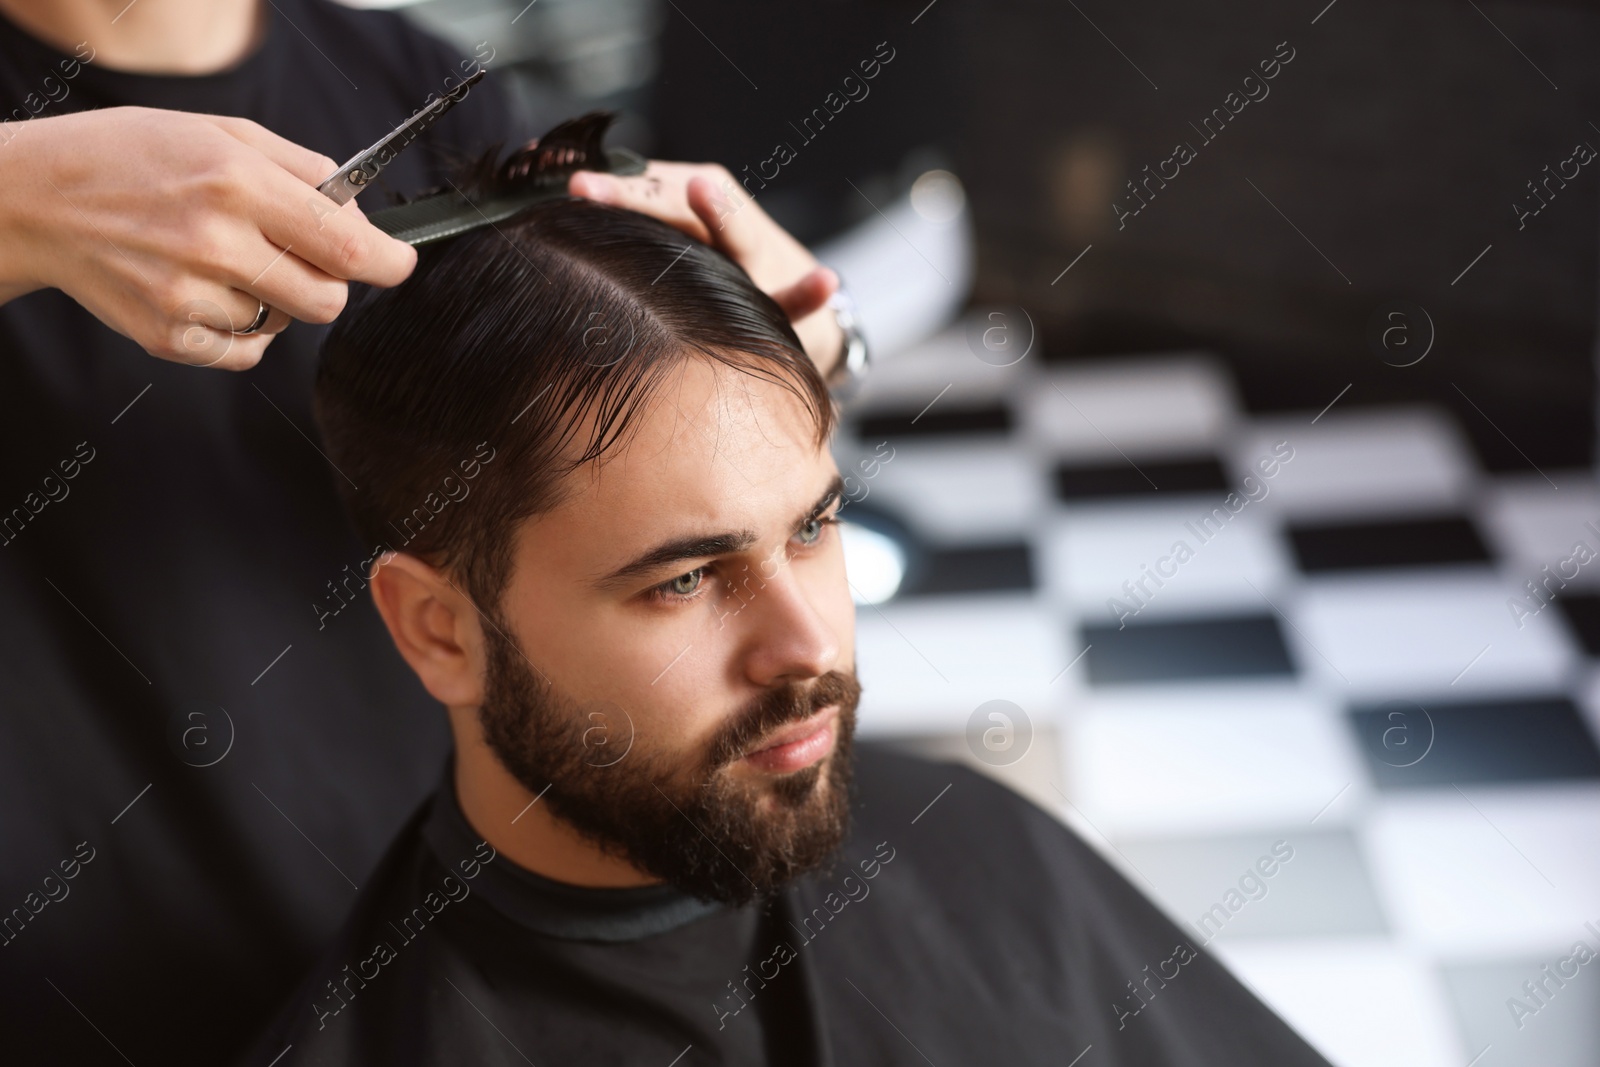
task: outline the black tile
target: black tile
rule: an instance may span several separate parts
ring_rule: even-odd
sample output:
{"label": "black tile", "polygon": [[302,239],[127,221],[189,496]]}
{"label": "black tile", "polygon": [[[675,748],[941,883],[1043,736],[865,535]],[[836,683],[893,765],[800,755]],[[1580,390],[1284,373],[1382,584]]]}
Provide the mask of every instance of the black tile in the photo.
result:
{"label": "black tile", "polygon": [[1141,461],[1137,467],[1125,460],[1103,465],[1058,464],[1054,472],[1054,486],[1057,497],[1065,501],[1152,494],[1156,492],[1197,492],[1228,491],[1230,487],[1225,470],[1213,456],[1200,459],[1157,461]]}
{"label": "black tile", "polygon": [[882,410],[860,416],[857,421],[857,436],[863,439],[921,436],[1008,433],[1013,429],[1014,421],[1011,409],[1001,402],[977,406],[935,405],[930,409]]}
{"label": "black tile", "polygon": [[1023,541],[927,549],[909,578],[901,596],[933,595],[977,592],[1024,591],[1036,588],[1035,571],[1030,546]]}
{"label": "black tile", "polygon": [[1576,706],[1564,696],[1439,704],[1398,701],[1354,707],[1347,713],[1377,787],[1385,789],[1600,778],[1600,750]]}
{"label": "black tile", "polygon": [[1122,630],[1110,625],[1082,627],[1082,640],[1090,646],[1086,658],[1090,684],[1103,685],[1294,674],[1294,669],[1276,617],[1269,615],[1237,615],[1127,624]]}
{"label": "black tile", "polygon": [[1590,594],[1561,594],[1555,600],[1588,655],[1592,657],[1600,657],[1600,595]]}
{"label": "black tile", "polygon": [[1292,523],[1286,531],[1301,571],[1309,573],[1434,565],[1491,562],[1492,556],[1473,522],[1463,515],[1404,520],[1329,524]]}

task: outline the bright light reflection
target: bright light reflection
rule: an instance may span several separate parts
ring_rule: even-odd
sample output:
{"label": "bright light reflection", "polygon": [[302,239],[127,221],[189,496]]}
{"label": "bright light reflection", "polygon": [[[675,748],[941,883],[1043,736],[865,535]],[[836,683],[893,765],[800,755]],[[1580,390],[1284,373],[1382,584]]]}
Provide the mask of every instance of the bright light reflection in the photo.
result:
{"label": "bright light reflection", "polygon": [[894,540],[881,532],[841,519],[840,531],[848,579],[851,583],[853,600],[858,604],[879,604],[891,599],[899,589],[905,574],[907,559],[905,549]]}

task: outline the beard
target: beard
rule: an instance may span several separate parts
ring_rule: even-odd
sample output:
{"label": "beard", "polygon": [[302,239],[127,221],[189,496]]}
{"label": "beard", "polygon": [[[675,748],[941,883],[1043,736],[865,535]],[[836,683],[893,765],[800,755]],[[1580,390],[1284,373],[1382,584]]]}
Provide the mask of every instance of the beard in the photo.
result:
{"label": "beard", "polygon": [[[773,894],[798,875],[820,867],[833,857],[849,829],[852,740],[861,688],[853,673],[830,671],[808,686],[789,684],[769,690],[728,719],[699,751],[661,751],[641,743],[627,710],[611,702],[580,703],[534,676],[530,663],[504,631],[488,634],[486,691],[480,718],[488,745],[508,771],[558,817],[601,850],[700,899],[738,905]],[[830,705],[838,705],[833,751],[808,767],[784,775],[734,776],[733,766],[774,730],[812,716]]]}

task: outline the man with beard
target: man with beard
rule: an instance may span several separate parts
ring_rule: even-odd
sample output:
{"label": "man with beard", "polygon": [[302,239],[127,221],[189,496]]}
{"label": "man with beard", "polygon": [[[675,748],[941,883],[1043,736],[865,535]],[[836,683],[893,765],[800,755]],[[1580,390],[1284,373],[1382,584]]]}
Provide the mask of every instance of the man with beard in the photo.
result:
{"label": "man with beard", "polygon": [[366,885],[344,930],[253,1051],[252,1064],[896,1064],[1031,1063],[1212,1064],[1324,1062],[1091,850],[1046,813],[976,773],[852,744],[857,702],[853,607],[837,529],[845,486],[828,448],[835,412],[822,378],[775,304],[724,256],[645,216],[583,201],[555,200],[424,250],[414,275],[344,316],[322,350],[317,412],[359,534],[374,550],[371,592],[399,652],[449,714],[456,750],[434,799],[412,818]]}

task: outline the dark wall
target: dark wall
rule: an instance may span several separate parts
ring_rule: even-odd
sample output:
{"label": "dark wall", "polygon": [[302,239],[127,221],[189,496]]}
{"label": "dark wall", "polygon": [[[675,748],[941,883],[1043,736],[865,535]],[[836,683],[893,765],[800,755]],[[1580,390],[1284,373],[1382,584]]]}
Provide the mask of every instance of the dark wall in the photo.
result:
{"label": "dark wall", "polygon": [[[802,218],[811,237],[844,218],[843,177],[895,169],[916,144],[941,143],[970,187],[980,243],[978,299],[1025,305],[1042,324],[1050,358],[1188,344],[1212,347],[1235,361],[1252,407],[1322,407],[1350,382],[1352,402],[1434,400],[1455,409],[1487,462],[1498,469],[1588,462],[1593,434],[1598,158],[1562,186],[1552,178],[1548,206],[1520,222],[1512,204],[1537,205],[1526,185],[1562,165],[1581,141],[1600,150],[1599,13],[1591,6],[1433,0],[1175,3],[940,1],[910,24],[925,4],[824,3],[775,9],[681,0],[667,14],[656,114],[666,149],[740,165],[766,155],[790,115],[806,112],[856,58],[887,38],[898,51],[871,98],[850,111],[783,176],[771,199],[810,203]],[[1428,357],[1410,368],[1386,365],[1368,341],[1372,317],[1398,299],[1423,307],[1437,335]],[[1196,153],[1135,215],[1117,216],[1140,205],[1124,184],[1158,168],[1184,142]],[[1245,77],[1292,48],[1293,58],[1240,109]],[[1230,102],[1239,110],[1208,140],[1193,127]],[[706,42],[708,36],[758,83],[756,91]],[[1419,345],[1427,325],[1408,323]]]}
{"label": "dark wall", "polygon": [[[679,0],[667,8],[660,39],[661,69],[652,93],[652,123],[658,156],[722,161],[741,178],[757,175],[751,186],[766,208],[805,240],[814,241],[846,227],[900,193],[916,168],[937,162],[937,149],[956,145],[965,133],[958,105],[968,86],[966,49],[953,28],[972,17],[952,0],[941,0],[918,19],[928,0],[827,0],[806,4],[753,4],[727,0]],[[846,77],[859,100],[846,103],[824,123],[802,124],[835,91],[845,101]],[[762,188],[761,165],[781,142],[793,148],[796,157]],[[861,63],[892,55],[869,82],[862,77]],[[941,19],[945,6],[959,18]]]}

